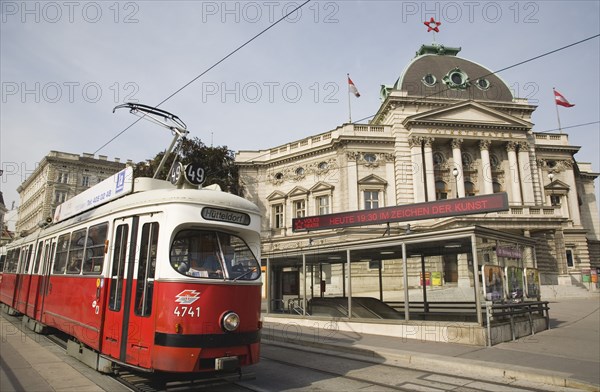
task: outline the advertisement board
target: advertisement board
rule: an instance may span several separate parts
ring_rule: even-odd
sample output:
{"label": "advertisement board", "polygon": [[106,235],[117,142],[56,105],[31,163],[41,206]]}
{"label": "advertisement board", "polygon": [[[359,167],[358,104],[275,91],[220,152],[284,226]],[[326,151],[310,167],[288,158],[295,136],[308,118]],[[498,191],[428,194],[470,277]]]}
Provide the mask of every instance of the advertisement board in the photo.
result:
{"label": "advertisement board", "polygon": [[540,298],[540,284],[539,273],[537,269],[533,268],[525,268],[524,277],[525,275],[525,284],[526,292],[525,294],[527,298]]}
{"label": "advertisement board", "polygon": [[503,301],[505,297],[504,290],[504,274],[503,270],[500,266],[492,265],[483,265],[482,267],[484,296],[485,296],[486,301],[499,302]]}
{"label": "advertisement board", "polygon": [[515,302],[522,302],[524,295],[524,287],[523,268],[514,266],[506,267],[506,281],[507,287],[508,299]]}

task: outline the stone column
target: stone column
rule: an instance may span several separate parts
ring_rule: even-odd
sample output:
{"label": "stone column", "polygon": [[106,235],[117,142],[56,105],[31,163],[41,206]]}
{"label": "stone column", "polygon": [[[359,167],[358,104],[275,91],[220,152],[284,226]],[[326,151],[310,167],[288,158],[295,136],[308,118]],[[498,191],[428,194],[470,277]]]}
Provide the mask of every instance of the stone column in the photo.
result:
{"label": "stone column", "polygon": [[452,139],[451,143],[454,166],[458,171],[458,175],[455,179],[453,175],[452,175],[454,182],[455,190],[453,193],[453,197],[456,197],[457,192],[459,197],[465,197],[464,176],[463,177],[462,159],[461,146],[463,139],[458,138],[456,139]]}
{"label": "stone column", "polygon": [[565,171],[564,177],[565,181],[569,187],[568,194],[568,200],[565,201],[568,203],[569,211],[569,215],[573,222],[574,226],[581,226],[581,218],[580,214],[578,198],[577,193],[577,187],[573,167],[573,160],[565,160],[560,163],[560,165]]}
{"label": "stone column", "polygon": [[530,159],[529,154],[529,144],[526,142],[519,142],[518,145],[519,149],[518,156],[518,164],[521,183],[522,192],[522,196],[524,204],[529,205],[535,205],[535,197],[533,185],[533,177]]}
{"label": "stone column", "polygon": [[491,140],[481,140],[479,143],[483,172],[483,194],[493,194],[493,182],[490,159],[489,150],[491,144]]}
{"label": "stone column", "polygon": [[408,139],[411,154],[411,158],[413,167],[412,172],[413,173],[412,177],[414,198],[414,202],[425,202],[425,195],[423,162],[422,145],[423,138],[418,136],[412,136]]}
{"label": "stone column", "polygon": [[517,143],[511,141],[507,143],[507,149],[509,165],[509,172],[508,181],[510,181],[510,186],[511,192],[509,201],[515,204],[522,204],[520,182],[519,178],[517,158],[516,151]]}
{"label": "stone column", "polygon": [[348,207],[351,211],[352,209],[358,210],[362,208],[359,203],[360,198],[358,196],[358,168],[357,163],[358,155],[354,152],[348,152],[346,156],[348,168],[347,167],[348,191],[347,193]]}
{"label": "stone column", "polygon": [[427,191],[427,201],[436,201],[435,179],[434,166],[432,148],[433,143],[435,139],[431,137],[424,137],[424,151],[425,169],[424,174],[426,179]]}

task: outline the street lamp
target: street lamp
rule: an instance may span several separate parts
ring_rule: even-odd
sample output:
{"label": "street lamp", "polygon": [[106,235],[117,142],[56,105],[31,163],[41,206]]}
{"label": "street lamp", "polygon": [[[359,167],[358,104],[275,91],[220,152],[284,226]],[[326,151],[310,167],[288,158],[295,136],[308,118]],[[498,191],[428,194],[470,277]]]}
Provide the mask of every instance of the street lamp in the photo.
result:
{"label": "street lamp", "polygon": [[452,175],[454,176],[455,180],[456,198],[459,198],[458,189],[458,180],[457,180],[459,172],[457,168],[454,168],[452,171]]}

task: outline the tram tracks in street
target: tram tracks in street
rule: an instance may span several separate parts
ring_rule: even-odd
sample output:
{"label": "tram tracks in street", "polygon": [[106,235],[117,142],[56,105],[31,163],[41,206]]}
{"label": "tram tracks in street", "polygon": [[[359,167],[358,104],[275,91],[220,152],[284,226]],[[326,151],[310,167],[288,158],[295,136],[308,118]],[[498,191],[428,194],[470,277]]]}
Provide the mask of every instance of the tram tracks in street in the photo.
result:
{"label": "tram tracks in street", "polygon": [[[434,390],[459,390],[480,391],[493,390],[504,391],[517,389],[521,391],[551,391],[564,390],[559,388],[541,388],[541,385],[526,385],[504,381],[478,378],[472,375],[444,373],[442,368],[438,371],[414,369],[375,362],[355,356],[350,357],[342,353],[315,351],[298,346],[284,346],[263,342],[259,364],[254,365],[240,374],[236,373],[222,374],[217,373],[197,374],[148,373],[125,367],[117,366],[111,378],[120,384],[135,392],[161,392],[218,391],[235,392],[247,391],[260,392],[280,389],[289,383],[304,388],[320,388],[333,385],[353,385],[344,390],[373,389],[395,391],[414,391],[416,387]],[[55,351],[66,351],[68,336],[54,330],[44,336],[49,344],[57,346]],[[11,318],[10,322],[25,333],[29,335],[34,333],[22,327],[18,319]],[[101,372],[96,377],[90,368],[88,376],[102,386]],[[273,381],[269,376],[278,373],[287,375]],[[79,371],[85,374],[84,365],[79,367]],[[406,378],[408,372],[413,373]]]}

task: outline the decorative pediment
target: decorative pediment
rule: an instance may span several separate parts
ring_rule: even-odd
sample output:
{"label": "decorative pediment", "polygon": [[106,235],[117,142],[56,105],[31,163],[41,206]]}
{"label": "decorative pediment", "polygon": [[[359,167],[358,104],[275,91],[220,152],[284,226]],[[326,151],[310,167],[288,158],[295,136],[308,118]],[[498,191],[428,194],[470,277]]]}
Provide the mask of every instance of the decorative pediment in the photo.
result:
{"label": "decorative pediment", "polygon": [[267,198],[267,200],[270,202],[279,200],[283,200],[287,197],[286,196],[283,192],[277,191],[273,191]]}
{"label": "decorative pediment", "polygon": [[468,128],[528,130],[533,127],[533,123],[491,108],[473,101],[468,101],[409,116],[403,121],[403,125],[408,129],[416,127],[463,127]]}
{"label": "decorative pediment", "polygon": [[565,192],[569,191],[570,187],[565,183],[559,180],[555,180],[550,183],[544,187],[545,191],[552,192],[552,191],[557,192]]}
{"label": "decorative pediment", "polygon": [[298,186],[296,187],[295,187],[286,195],[289,197],[306,196],[309,192],[308,190],[302,187]]}
{"label": "decorative pediment", "polygon": [[319,192],[328,191],[332,191],[335,187],[332,185],[322,181],[320,181],[312,187],[310,188],[310,192],[314,193]]}
{"label": "decorative pediment", "polygon": [[371,174],[359,180],[358,183],[360,185],[366,185],[383,186],[387,185],[387,181],[380,177],[376,175]]}

